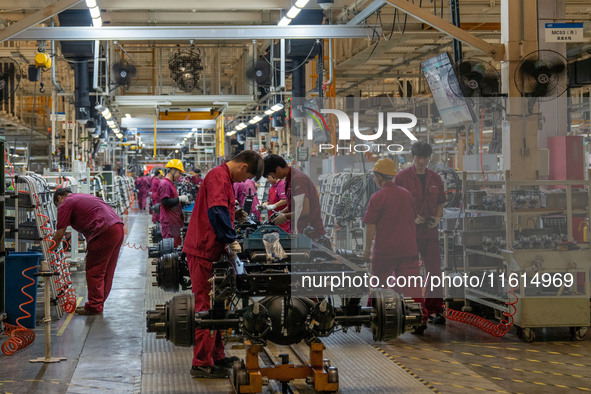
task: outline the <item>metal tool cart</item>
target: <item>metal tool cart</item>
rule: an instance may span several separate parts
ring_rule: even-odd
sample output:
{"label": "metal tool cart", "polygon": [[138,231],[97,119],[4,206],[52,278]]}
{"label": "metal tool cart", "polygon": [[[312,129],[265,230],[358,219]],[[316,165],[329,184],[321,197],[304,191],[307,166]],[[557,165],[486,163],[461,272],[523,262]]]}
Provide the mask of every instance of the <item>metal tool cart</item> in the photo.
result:
{"label": "metal tool cart", "polygon": [[464,248],[464,263],[462,271],[455,274],[481,278],[478,286],[464,284],[465,311],[470,311],[472,302],[492,308],[499,319],[503,312],[513,312],[507,304],[511,301],[516,309],[512,319],[519,333],[527,342],[535,339],[535,328],[550,327],[569,327],[573,339],[582,340],[590,323],[589,299],[591,295],[589,273],[591,266],[591,252],[589,240],[583,238],[583,227],[588,226],[591,202],[591,180],[549,181],[511,181],[507,172],[503,181],[493,181],[489,182],[469,180],[469,174],[463,173],[463,201],[462,230],[455,231],[456,243]]}

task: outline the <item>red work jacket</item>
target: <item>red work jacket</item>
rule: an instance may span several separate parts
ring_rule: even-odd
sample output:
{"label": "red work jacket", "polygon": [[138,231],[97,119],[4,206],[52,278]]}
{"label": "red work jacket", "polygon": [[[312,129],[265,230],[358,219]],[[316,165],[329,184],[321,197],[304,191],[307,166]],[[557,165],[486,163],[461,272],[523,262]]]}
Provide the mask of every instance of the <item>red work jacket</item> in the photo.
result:
{"label": "red work jacket", "polygon": [[217,240],[208,216],[208,209],[217,206],[226,207],[229,211],[231,223],[234,223],[235,215],[235,199],[229,167],[224,163],[208,172],[201,185],[189,224],[183,248],[183,252],[211,261],[217,261],[221,256],[225,248],[225,244]]}
{"label": "red work jacket", "polygon": [[[172,235],[176,238],[180,236],[180,231],[184,224],[184,220],[182,210],[182,205],[179,203],[171,207],[161,206],[160,213],[160,222],[161,226],[170,229]],[[173,182],[168,179],[169,178],[164,177],[159,184],[158,193],[161,202],[165,198],[178,198],[178,193]]]}
{"label": "red work jacket", "polygon": [[158,191],[161,180],[157,177],[153,177],[151,181],[150,193],[151,192],[152,193],[151,197],[152,203],[153,205],[159,203],[160,203],[160,197]]}
{"label": "red work jacket", "polygon": [[[297,169],[291,167],[285,180],[286,190],[287,212],[291,212],[295,215],[294,208],[294,203],[293,198],[302,194],[309,200],[309,211],[308,215],[299,217],[297,221],[297,232],[303,234],[305,228],[309,226],[315,229],[311,235],[313,239],[317,239],[326,234],[321,215],[321,210],[317,190],[311,179],[304,173]],[[292,217],[292,223],[295,216]]]}
{"label": "red work jacket", "polygon": [[[416,173],[414,165],[401,171],[394,179],[394,184],[405,188],[412,194],[415,200],[416,213],[428,220],[429,218],[437,215],[437,210],[438,206],[446,201],[446,197],[443,182],[440,176],[434,171],[427,169],[426,181],[424,191],[420,179]],[[416,225],[417,239],[438,239],[438,228],[428,228],[426,223]]]}
{"label": "red work jacket", "polygon": [[388,258],[394,260],[418,256],[415,225],[414,221],[416,216],[414,203],[414,199],[409,191],[389,181],[384,184],[382,188],[371,196],[363,222],[369,224],[374,224],[376,228],[373,253],[374,259]]}

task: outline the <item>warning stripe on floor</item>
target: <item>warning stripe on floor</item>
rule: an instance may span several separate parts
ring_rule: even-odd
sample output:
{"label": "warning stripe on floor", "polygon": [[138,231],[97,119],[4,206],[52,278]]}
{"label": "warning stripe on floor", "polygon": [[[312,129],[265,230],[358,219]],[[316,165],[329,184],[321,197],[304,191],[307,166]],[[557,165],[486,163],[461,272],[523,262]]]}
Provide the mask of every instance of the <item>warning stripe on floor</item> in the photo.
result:
{"label": "warning stripe on floor", "polygon": [[465,362],[461,362],[452,360],[447,360],[414,356],[400,355],[397,354],[392,357],[403,358],[418,361],[425,361],[443,363],[458,365],[462,365],[492,369],[513,371],[520,372],[529,372],[538,374],[542,374],[554,376],[558,376],[571,377],[583,379],[591,379],[591,376],[586,376],[582,375],[565,373],[553,372],[549,372],[536,370],[532,370],[519,368],[511,368],[499,366]]}
{"label": "warning stripe on floor", "polygon": [[[11,383],[31,382],[38,383],[44,383],[58,385],[64,385],[75,388],[83,388],[104,391],[115,391],[111,388],[103,387],[86,385],[63,382],[57,380],[51,379],[53,380],[31,379],[25,379],[21,380],[0,380],[0,386]],[[3,388],[6,389],[8,388]]]}
{"label": "warning stripe on floor", "polygon": [[413,372],[407,367],[395,359],[395,357],[391,355],[377,345],[373,345],[378,351],[384,355],[411,376],[415,379],[421,383],[433,392],[438,393],[439,391],[431,384],[423,379],[419,376]]}
{"label": "warning stripe on floor", "polygon": [[[524,348],[520,349],[521,348],[507,347],[501,346],[487,345],[469,344],[460,342],[452,341],[452,343],[466,346],[471,347],[483,348],[503,350],[516,351],[528,352],[535,353],[540,353],[554,355],[564,355],[576,357],[588,357],[590,356],[578,353],[560,352],[545,350],[541,350]],[[428,350],[427,348],[423,350]]]}
{"label": "warning stripe on floor", "polygon": [[556,365],[563,365],[581,367],[591,368],[591,364],[576,363],[570,362],[553,361],[549,361],[526,358],[519,358],[507,356],[501,356],[490,354],[472,353],[470,352],[454,351],[434,348],[430,349],[424,348],[407,346],[401,345],[400,348],[412,350],[426,351],[433,352],[449,354],[465,355],[468,356],[483,357],[491,359],[502,359],[514,361],[532,362],[537,363],[542,363]]}

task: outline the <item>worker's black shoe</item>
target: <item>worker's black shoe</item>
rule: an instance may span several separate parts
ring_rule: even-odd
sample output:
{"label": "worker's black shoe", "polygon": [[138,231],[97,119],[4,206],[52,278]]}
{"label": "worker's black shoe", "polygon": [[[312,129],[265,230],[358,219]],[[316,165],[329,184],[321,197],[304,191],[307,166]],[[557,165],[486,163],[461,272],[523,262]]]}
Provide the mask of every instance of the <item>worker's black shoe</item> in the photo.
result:
{"label": "worker's black shoe", "polygon": [[194,378],[222,379],[228,377],[228,370],[222,367],[213,365],[215,366],[192,366],[190,371],[190,375]]}
{"label": "worker's black shoe", "polygon": [[429,320],[432,324],[439,325],[444,325],[446,324],[446,320],[444,316],[442,314],[438,313],[437,314],[431,315],[429,316]]}
{"label": "worker's black shoe", "polygon": [[240,361],[240,358],[235,356],[230,356],[232,357],[226,357],[223,359],[218,360],[214,361],[214,366],[217,366],[225,368],[231,368],[234,362],[236,361]]}
{"label": "worker's black shoe", "polygon": [[427,329],[427,325],[426,324],[422,324],[422,325],[414,327],[414,331],[410,332],[416,335],[423,335],[425,330]]}
{"label": "worker's black shoe", "polygon": [[76,308],[75,313],[79,315],[101,315],[104,313],[100,312],[87,310],[83,307],[85,306],[81,306]]}

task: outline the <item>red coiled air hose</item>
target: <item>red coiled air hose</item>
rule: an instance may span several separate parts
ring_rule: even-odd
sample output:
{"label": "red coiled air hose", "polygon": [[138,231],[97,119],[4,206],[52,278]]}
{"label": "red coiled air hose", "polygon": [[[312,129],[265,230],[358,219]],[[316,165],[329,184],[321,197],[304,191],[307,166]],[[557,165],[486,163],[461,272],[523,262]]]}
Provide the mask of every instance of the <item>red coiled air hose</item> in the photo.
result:
{"label": "red coiled air hose", "polygon": [[20,322],[21,319],[26,319],[31,317],[31,314],[23,308],[25,306],[34,302],[34,298],[29,294],[25,292],[25,289],[32,286],[35,286],[35,280],[25,274],[26,272],[37,268],[36,266],[23,269],[22,274],[25,278],[30,280],[30,283],[22,287],[21,292],[30,299],[24,302],[19,305],[19,308],[23,315],[16,319],[16,326],[5,324],[8,331],[4,333],[11,336],[8,340],[2,344],[2,352],[6,355],[12,355],[17,351],[24,348],[32,343],[35,338],[35,334],[33,330],[24,327]]}
{"label": "red coiled air hose", "polygon": [[516,313],[516,309],[515,305],[518,301],[518,297],[514,291],[518,289],[518,287],[508,291],[508,295],[512,295],[515,299],[514,301],[505,303],[513,311],[502,312],[505,318],[501,319],[499,323],[494,323],[482,317],[466,312],[458,311],[450,309],[445,310],[444,315],[446,319],[472,325],[477,327],[495,337],[502,337],[510,331],[513,323],[513,317]]}

